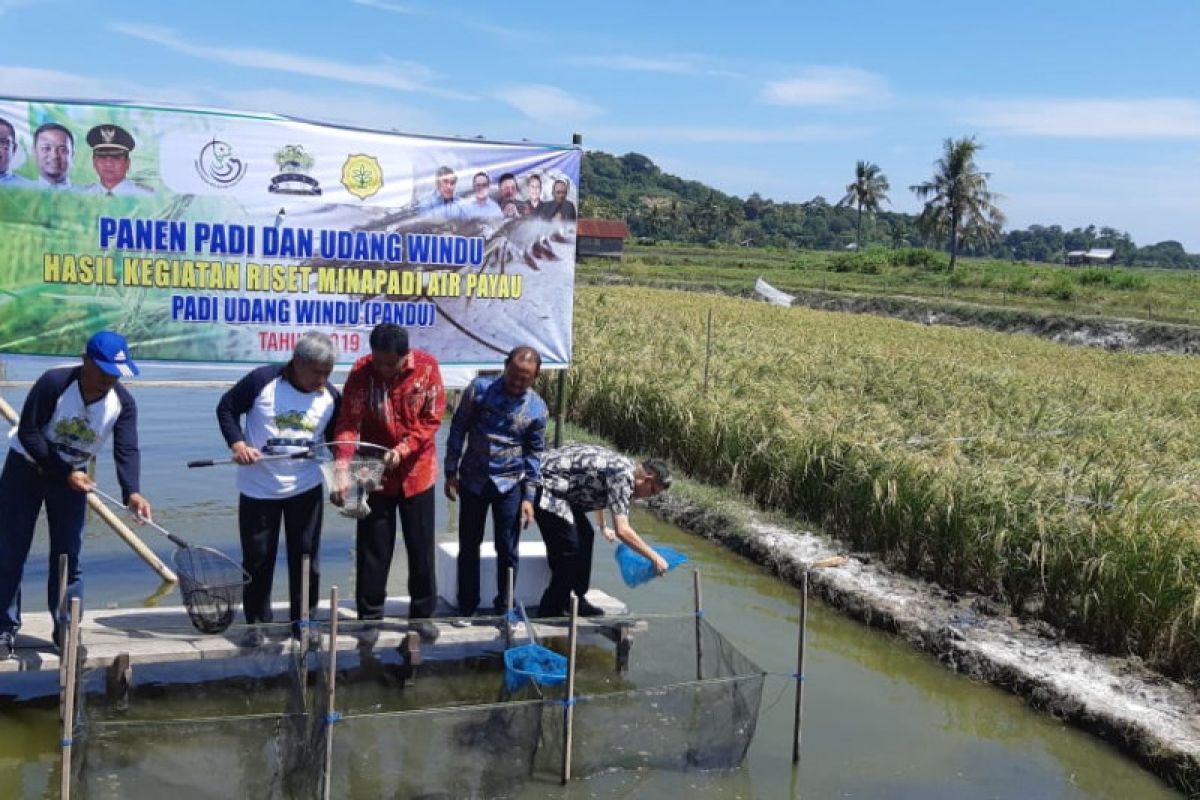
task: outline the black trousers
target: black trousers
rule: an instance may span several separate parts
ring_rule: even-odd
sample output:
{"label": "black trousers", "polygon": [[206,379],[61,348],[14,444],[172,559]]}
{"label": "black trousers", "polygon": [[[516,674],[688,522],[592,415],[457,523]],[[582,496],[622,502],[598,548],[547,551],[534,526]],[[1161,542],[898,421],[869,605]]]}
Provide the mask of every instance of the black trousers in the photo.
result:
{"label": "black trousers", "polygon": [[582,597],[590,585],[590,575],[592,560],[592,549],[595,533],[586,512],[573,508],[573,521],[569,522],[538,507],[535,511],[535,518],[547,550],[547,559],[551,574],[550,582],[543,594],[539,606],[539,615],[543,617],[568,615],[570,596],[572,591]]}
{"label": "black trousers", "polygon": [[456,564],[458,587],[458,614],[469,617],[477,610],[480,600],[480,549],[484,534],[487,512],[491,510],[496,554],[496,594],[493,600],[493,608],[500,614],[508,607],[507,569],[512,568],[515,582],[518,574],[521,527],[520,505],[524,496],[520,484],[500,494],[490,482],[481,494],[476,494],[463,486],[460,490],[459,539],[459,551]]}
{"label": "black trousers", "polygon": [[271,597],[281,520],[285,531],[289,581],[290,620],[301,620],[302,560],[306,554],[310,560],[308,609],[316,607],[320,595],[319,574],[319,549],[323,515],[324,489],[319,485],[303,493],[286,499],[261,499],[240,495],[238,515],[244,568],[251,579],[242,592],[246,623],[268,623],[272,621]]}
{"label": "black trousers", "polygon": [[437,603],[435,560],[435,519],[434,486],[425,491],[411,497],[388,496],[373,492],[368,500],[371,510],[368,516],[357,523],[356,536],[356,602],[358,618],[363,620],[382,619],[387,591],[387,580],[394,551],[398,517],[403,534],[408,564],[408,591],[411,599],[409,616],[413,620],[433,617]]}

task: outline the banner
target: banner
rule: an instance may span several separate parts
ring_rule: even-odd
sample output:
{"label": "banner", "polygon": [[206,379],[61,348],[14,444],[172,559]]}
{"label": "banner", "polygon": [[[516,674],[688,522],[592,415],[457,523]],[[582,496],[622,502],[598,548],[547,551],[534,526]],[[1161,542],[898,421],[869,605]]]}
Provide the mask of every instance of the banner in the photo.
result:
{"label": "banner", "polygon": [[569,364],[580,154],[576,148],[413,136],[336,127],[274,116],[197,110],[0,98],[0,353],[76,356],[92,331],[108,328],[125,334],[136,359],[220,363],[285,361],[299,333],[321,330],[335,338],[343,364],[369,352],[368,337],[373,326],[389,321],[408,328],[411,342],[449,365],[496,367],[514,345],[537,347],[547,366]]}

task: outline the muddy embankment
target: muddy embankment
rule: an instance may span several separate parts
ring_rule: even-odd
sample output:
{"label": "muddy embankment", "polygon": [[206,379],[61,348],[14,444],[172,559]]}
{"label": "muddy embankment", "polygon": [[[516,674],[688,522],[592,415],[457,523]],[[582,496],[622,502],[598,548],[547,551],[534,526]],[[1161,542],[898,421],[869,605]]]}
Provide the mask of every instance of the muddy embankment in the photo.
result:
{"label": "muddy embankment", "polygon": [[[871,555],[850,553],[851,559],[841,567],[810,572],[810,592],[851,617],[900,636],[957,671],[1025,697],[1032,706],[1105,739],[1190,796],[1200,796],[1200,698],[1192,687],[1169,680],[1142,665],[1138,659],[1104,656],[1065,639],[1045,622],[1024,620],[1008,615],[1005,608],[983,596],[945,591],[938,586],[903,575]],[[795,585],[809,562],[848,552],[827,537],[769,522],[748,508],[729,501],[713,501],[707,491],[692,492],[685,481],[676,489],[649,502],[655,513],[681,527],[717,541],[767,567]]]}
{"label": "muddy embankment", "polygon": [[[814,290],[792,292],[796,305],[822,310],[886,316],[924,324],[983,328],[999,332],[1032,335],[1071,345],[1100,347],[1109,350],[1130,352],[1200,354],[1200,327],[1178,324],[1130,319],[1069,316],[1015,308],[1000,308],[955,301],[897,296],[870,296]],[[719,293],[761,300],[752,290],[732,292],[714,285],[649,280],[644,285],[671,290]],[[579,280],[581,285],[625,284],[630,282],[605,275]]]}

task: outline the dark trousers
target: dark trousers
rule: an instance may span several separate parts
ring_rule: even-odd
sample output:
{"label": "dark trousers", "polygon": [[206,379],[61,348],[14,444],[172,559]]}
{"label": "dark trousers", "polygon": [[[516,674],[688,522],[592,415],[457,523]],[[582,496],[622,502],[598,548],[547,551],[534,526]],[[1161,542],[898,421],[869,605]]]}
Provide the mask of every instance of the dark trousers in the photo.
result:
{"label": "dark trousers", "polygon": [[308,610],[314,609],[320,596],[319,577],[319,551],[325,489],[319,485],[289,499],[261,499],[240,495],[238,517],[244,569],[250,576],[250,582],[243,589],[243,606],[247,623],[270,623],[273,618],[271,599],[281,521],[285,530],[289,584],[290,621],[302,619],[302,564],[304,555],[310,557]]}
{"label": "dark trousers", "polygon": [[[565,616],[569,611],[570,596],[572,592],[582,595],[580,586],[585,593],[590,583],[590,576],[594,530],[585,512],[573,509],[573,521],[569,522],[538,507],[535,511],[535,517],[547,550],[547,559],[551,574],[550,582],[542,596],[539,606],[539,616]],[[586,541],[586,558],[583,550]]]}
{"label": "dark trousers", "polygon": [[523,495],[521,485],[515,486],[507,492],[499,492],[490,481],[480,495],[463,488],[460,492],[460,505],[457,568],[458,595],[457,599],[459,615],[469,616],[478,608],[480,597],[480,546],[483,539],[487,511],[491,510],[497,562],[497,590],[493,603],[496,610],[501,612],[508,607],[507,570],[512,567],[515,584],[519,562],[519,542],[521,531],[520,507]]}
{"label": "dark trousers", "polygon": [[58,619],[59,555],[68,554],[67,609],[72,598],[82,597],[83,585],[79,557],[82,545],[87,494],[71,489],[64,479],[46,477],[22,455],[10,449],[0,479],[0,566],[0,633],[15,634],[21,625],[21,584],[24,565],[29,555],[37,519],[43,504],[46,508],[50,541],[47,604],[57,625],[66,622]]}
{"label": "dark trousers", "polygon": [[356,601],[358,618],[363,620],[382,619],[387,589],[387,580],[395,545],[398,515],[403,534],[408,563],[408,590],[410,597],[409,617],[414,620],[433,617],[437,604],[434,536],[435,522],[434,486],[412,497],[393,497],[375,493],[369,496],[370,514],[356,525]]}

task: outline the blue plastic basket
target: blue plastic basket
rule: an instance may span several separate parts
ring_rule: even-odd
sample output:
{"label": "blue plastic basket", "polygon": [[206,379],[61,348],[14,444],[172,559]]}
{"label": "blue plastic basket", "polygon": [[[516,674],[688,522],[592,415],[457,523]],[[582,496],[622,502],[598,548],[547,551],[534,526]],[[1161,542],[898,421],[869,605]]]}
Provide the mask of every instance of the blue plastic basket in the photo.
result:
{"label": "blue plastic basket", "polygon": [[558,685],[566,681],[568,662],[567,658],[541,645],[531,643],[510,648],[504,652],[505,672],[505,685],[510,692],[515,691],[531,680],[542,686]]}
{"label": "blue plastic basket", "polygon": [[[652,562],[623,543],[619,543],[616,548],[615,555],[622,578],[628,587],[635,587],[645,583],[657,576]],[[667,547],[654,547],[655,552],[667,562],[669,570],[687,562],[688,558],[685,554]]]}

